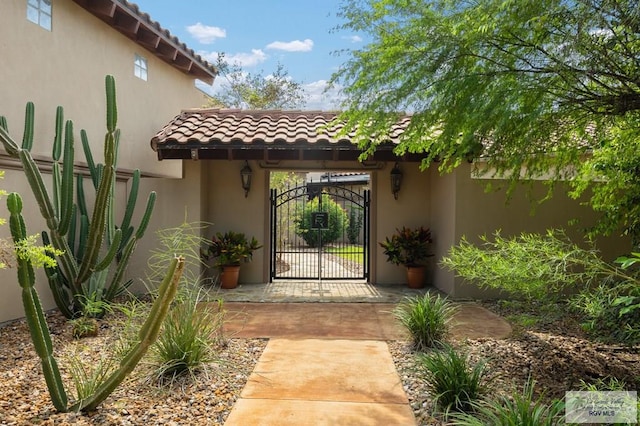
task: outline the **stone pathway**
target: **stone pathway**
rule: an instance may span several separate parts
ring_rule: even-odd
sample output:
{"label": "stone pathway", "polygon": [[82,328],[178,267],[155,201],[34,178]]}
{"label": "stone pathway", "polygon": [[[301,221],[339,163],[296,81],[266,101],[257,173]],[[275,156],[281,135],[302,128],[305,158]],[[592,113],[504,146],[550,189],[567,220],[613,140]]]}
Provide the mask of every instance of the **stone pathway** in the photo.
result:
{"label": "stone pathway", "polygon": [[[226,302],[227,318],[224,331],[228,336],[270,338],[269,342],[225,424],[229,426],[243,425],[415,425],[415,419],[392,360],[386,341],[406,339],[406,332],[393,317],[391,312],[396,303],[248,303]],[[498,316],[475,304],[463,303],[456,317],[452,332],[459,339],[483,336],[504,337],[511,332],[510,326]]]}

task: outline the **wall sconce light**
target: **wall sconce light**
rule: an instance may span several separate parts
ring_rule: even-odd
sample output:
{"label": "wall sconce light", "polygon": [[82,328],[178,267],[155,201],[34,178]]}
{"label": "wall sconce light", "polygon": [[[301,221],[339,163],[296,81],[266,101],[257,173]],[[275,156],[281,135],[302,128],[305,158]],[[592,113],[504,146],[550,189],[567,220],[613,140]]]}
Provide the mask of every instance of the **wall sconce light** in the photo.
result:
{"label": "wall sconce light", "polygon": [[394,196],[394,199],[398,200],[398,194],[401,188],[402,178],[402,172],[399,167],[398,163],[396,162],[393,168],[390,173],[390,177],[391,189]]}
{"label": "wall sconce light", "polygon": [[242,188],[244,189],[245,193],[245,198],[247,197],[251,187],[252,171],[247,161],[245,161],[245,165],[244,166],[241,170],[240,172],[241,176]]}

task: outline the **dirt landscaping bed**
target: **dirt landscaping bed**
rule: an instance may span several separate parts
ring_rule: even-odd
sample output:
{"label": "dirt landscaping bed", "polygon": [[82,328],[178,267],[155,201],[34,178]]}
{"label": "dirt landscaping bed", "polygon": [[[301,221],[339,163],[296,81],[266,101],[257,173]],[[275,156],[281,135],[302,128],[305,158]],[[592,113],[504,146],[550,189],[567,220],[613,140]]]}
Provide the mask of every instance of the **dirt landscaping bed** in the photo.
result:
{"label": "dirt landscaping bed", "polygon": [[[140,365],[137,373],[114,392],[95,412],[88,415],[71,413],[56,413],[50,401],[42,373],[24,319],[0,326],[0,425],[54,424],[97,425],[180,424],[219,425],[223,424],[267,343],[266,339],[238,339],[228,336],[216,350],[218,362],[210,365],[195,381],[181,380],[169,387],[159,388],[144,375],[145,365]],[[486,302],[485,307],[511,320],[514,330],[511,336],[505,339],[475,339],[456,343],[462,349],[470,352],[472,359],[487,359],[495,395],[505,395],[522,389],[529,376],[536,381],[536,392],[545,394],[547,400],[563,397],[565,391],[579,389],[582,380],[589,383],[602,378],[615,377],[626,382],[629,390],[636,390],[640,371],[640,356],[636,348],[599,343],[588,338],[582,332],[576,319],[566,314],[535,316],[535,307],[527,309]],[[103,320],[99,337],[77,340],[71,338],[71,326],[57,313],[47,315],[56,351],[69,392],[73,388],[67,369],[69,355],[77,353],[89,364],[94,364],[105,354],[119,330]],[[406,341],[390,341],[389,347],[419,425],[435,425],[442,424],[433,413],[433,401],[423,380],[418,373],[415,357]]]}

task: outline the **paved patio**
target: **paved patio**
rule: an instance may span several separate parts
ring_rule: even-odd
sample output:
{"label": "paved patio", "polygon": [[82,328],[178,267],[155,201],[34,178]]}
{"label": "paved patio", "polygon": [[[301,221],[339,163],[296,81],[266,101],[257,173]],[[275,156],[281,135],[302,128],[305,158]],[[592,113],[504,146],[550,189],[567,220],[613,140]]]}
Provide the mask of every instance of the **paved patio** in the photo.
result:
{"label": "paved patio", "polygon": [[[224,330],[228,337],[255,338],[268,338],[269,342],[226,422],[226,426],[263,425],[291,426],[308,425],[415,425],[415,419],[387,346],[387,340],[403,340],[409,336],[393,316],[392,310],[403,297],[425,293],[431,289],[412,290],[402,286],[378,287],[366,283],[324,282],[285,282],[259,285],[242,285],[232,290],[211,291],[225,300],[227,314]],[[506,337],[511,331],[510,326],[498,316],[473,303],[460,303],[451,332],[456,339],[484,337]],[[277,303],[283,300],[302,303]]]}

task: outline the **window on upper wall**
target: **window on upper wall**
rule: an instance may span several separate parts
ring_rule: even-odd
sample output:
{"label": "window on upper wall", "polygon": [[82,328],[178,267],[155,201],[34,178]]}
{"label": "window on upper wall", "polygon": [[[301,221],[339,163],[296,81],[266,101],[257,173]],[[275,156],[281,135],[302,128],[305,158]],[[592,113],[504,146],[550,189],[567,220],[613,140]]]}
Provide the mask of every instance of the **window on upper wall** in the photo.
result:
{"label": "window on upper wall", "polygon": [[51,31],[52,15],[52,0],[27,0],[27,19],[32,22],[38,25],[47,30]]}
{"label": "window on upper wall", "polygon": [[135,55],[134,66],[134,75],[139,78],[145,81],[147,80],[147,71],[148,69],[147,64],[147,60],[143,57],[137,54]]}

